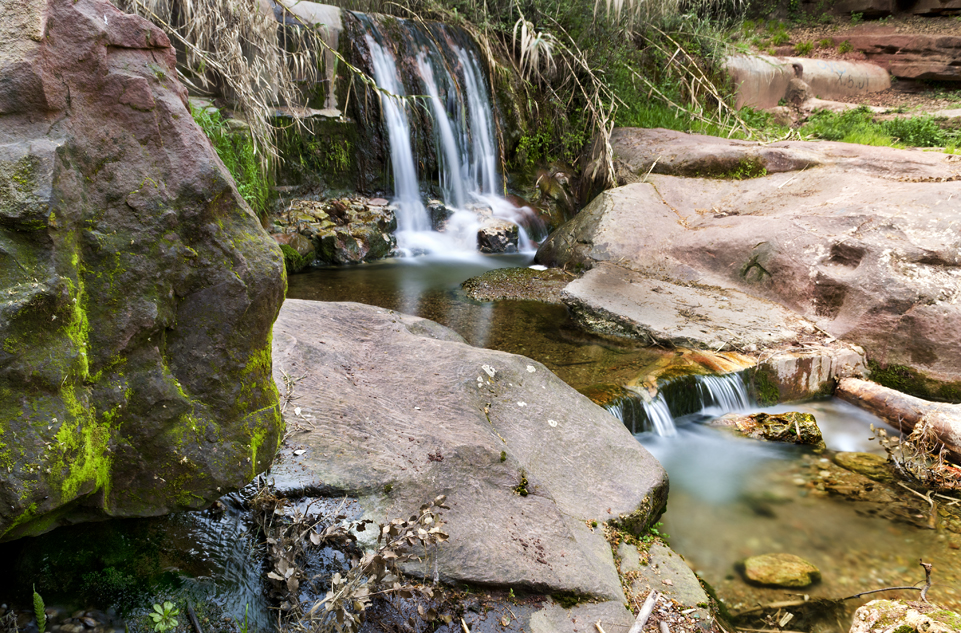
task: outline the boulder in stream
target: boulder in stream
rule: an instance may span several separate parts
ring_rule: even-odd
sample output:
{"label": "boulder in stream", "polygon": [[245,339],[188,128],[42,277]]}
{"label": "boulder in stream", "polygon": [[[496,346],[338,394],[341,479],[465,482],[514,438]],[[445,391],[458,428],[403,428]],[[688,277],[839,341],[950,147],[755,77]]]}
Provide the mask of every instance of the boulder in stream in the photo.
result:
{"label": "boulder in stream", "polygon": [[710,426],[728,429],[741,436],[761,440],[811,445],[820,447],[824,446],[821,432],[812,414],[800,412],[788,412],[779,414],[756,413],[746,415],[731,413],[711,421]]}
{"label": "boulder in stream", "polygon": [[666,501],[667,473],[618,420],[568,386],[540,363],[520,356],[468,346],[455,332],[431,321],[361,304],[287,300],[273,331],[275,380],[290,403],[286,410],[293,443],[271,471],[277,490],[285,496],[355,496],[367,516],[376,520],[408,516],[426,501],[445,493],[450,510],[442,516],[451,539],[438,552],[436,573],[446,582],[517,588],[546,593],[566,593],[615,605],[623,613],[624,598],[610,546],[595,524],[612,520],[629,533],[640,534],[660,515]]}
{"label": "boulder in stream", "polygon": [[271,372],[270,330],[283,298],[285,284],[281,249],[265,233],[187,108],[186,91],[177,79],[175,52],[165,34],[145,19],[125,14],[104,0],[33,0],[3,4],[0,26],[0,410],[0,541],[41,533],[60,525],[111,517],[139,517],[201,507],[243,485],[272,462],[283,424]]}
{"label": "boulder in stream", "polygon": [[747,558],[742,564],[744,576],[748,581],[762,585],[793,588],[806,587],[821,579],[820,571],[812,564],[806,560],[794,555],[786,553],[772,553]]}

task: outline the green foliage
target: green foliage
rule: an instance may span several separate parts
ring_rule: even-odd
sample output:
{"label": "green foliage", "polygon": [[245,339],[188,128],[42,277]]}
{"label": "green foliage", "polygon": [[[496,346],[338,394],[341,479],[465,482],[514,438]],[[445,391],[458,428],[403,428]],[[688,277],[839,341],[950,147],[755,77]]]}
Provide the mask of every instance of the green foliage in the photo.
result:
{"label": "green foliage", "polygon": [[825,111],[814,113],[804,125],[802,131],[821,139],[879,146],[944,147],[961,140],[961,132],[942,128],[932,116],[904,117],[877,122],[868,108],[862,107],[839,114]]}
{"label": "green foliage", "polygon": [[818,20],[820,24],[829,24],[833,22],[833,17],[829,13],[825,12],[820,15],[819,20]]}
{"label": "green foliage", "polygon": [[856,25],[862,22],[864,16],[863,12],[852,12],[851,15],[851,24]]}
{"label": "green foliage", "polygon": [[40,633],[45,633],[46,624],[45,605],[43,600],[39,593],[37,593],[34,586],[33,597],[33,604],[37,625]]}
{"label": "green foliage", "polygon": [[844,40],[838,45],[837,50],[838,53],[843,54],[853,51],[853,46],[849,40]]}
{"label": "green foliage", "polygon": [[524,470],[522,468],[520,475],[520,481],[517,486],[513,488],[514,493],[522,497],[525,497],[529,495],[529,491],[528,489],[529,483]]}
{"label": "green foliage", "polygon": [[299,272],[309,265],[311,262],[309,257],[301,255],[297,250],[286,244],[281,244],[280,247],[284,257],[285,267],[288,274],[294,274]]}
{"label": "green foliage", "polygon": [[802,56],[810,54],[814,48],[814,44],[808,40],[804,42],[800,42],[795,45],[794,50],[795,55]]}
{"label": "green foliage", "polygon": [[240,194],[260,218],[266,217],[271,199],[271,180],[263,164],[256,155],[254,143],[250,135],[239,132],[231,132],[226,122],[219,111],[209,108],[200,109],[191,107],[191,115],[210,140],[216,152],[234,179]]}
{"label": "green foliage", "polygon": [[160,633],[164,633],[174,628],[178,625],[178,621],[175,616],[180,614],[179,609],[171,602],[165,601],[162,606],[159,604],[153,604],[153,612],[148,615],[153,620],[154,626],[154,630]]}
{"label": "green foliage", "polygon": [[831,48],[835,46],[833,42],[830,38],[824,38],[819,41],[818,46],[823,49]]}
{"label": "green foliage", "polygon": [[774,34],[771,39],[771,43],[775,46],[780,46],[788,44],[790,42],[790,38],[789,34],[785,31],[779,31]]}

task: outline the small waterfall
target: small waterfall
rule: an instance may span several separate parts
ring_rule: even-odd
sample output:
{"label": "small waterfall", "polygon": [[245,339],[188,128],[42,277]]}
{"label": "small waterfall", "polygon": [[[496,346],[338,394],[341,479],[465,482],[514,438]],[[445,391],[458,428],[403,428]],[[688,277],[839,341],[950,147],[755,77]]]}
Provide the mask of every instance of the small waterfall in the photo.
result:
{"label": "small waterfall", "polygon": [[395,192],[395,203],[398,209],[397,216],[399,234],[426,231],[430,229],[430,222],[426,208],[422,201],[413,150],[411,144],[410,126],[404,103],[401,99],[390,96],[395,95],[401,97],[405,95],[403,84],[399,75],[396,62],[392,54],[368,34],[366,39],[371,55],[371,61],[377,85],[390,94],[380,93],[384,123],[391,139],[390,150]]}
{"label": "small waterfall", "polygon": [[[412,252],[431,252],[447,254],[476,250],[477,233],[483,215],[506,220],[519,226],[518,249],[531,252],[536,247],[525,228],[538,220],[530,207],[518,208],[500,195],[499,152],[495,131],[492,98],[482,66],[467,35],[442,24],[427,25],[409,20],[391,18],[391,28],[381,27],[376,16],[355,14],[364,26],[374,77],[378,87],[390,94],[380,94],[384,127],[388,137],[396,203],[398,207],[398,245]],[[417,171],[422,163],[415,154],[408,109],[426,106],[430,111],[438,171],[437,182],[444,204],[454,211],[441,234],[431,231],[430,217],[422,197],[423,174]],[[419,95],[426,97],[415,105],[413,101],[389,96]],[[391,49],[409,52],[409,58],[397,59]]]}
{"label": "small waterfall", "polygon": [[[652,432],[659,436],[673,436],[677,432],[675,418],[692,412],[689,404],[681,404],[684,395],[695,395],[694,412],[715,417],[732,411],[744,410],[752,405],[751,400],[747,392],[747,387],[740,373],[732,373],[718,376],[697,376],[662,385],[655,397],[648,397],[632,389],[620,389],[613,398],[609,392],[598,403],[624,423],[633,433]],[[673,411],[666,392],[676,406]],[[678,388],[672,389],[672,384]]]}
{"label": "small waterfall", "polygon": [[701,403],[701,410],[713,412],[718,410],[724,413],[746,409],[750,406],[750,400],[747,391],[747,387],[740,374],[733,373],[717,376],[696,376],[696,381],[698,393]]}

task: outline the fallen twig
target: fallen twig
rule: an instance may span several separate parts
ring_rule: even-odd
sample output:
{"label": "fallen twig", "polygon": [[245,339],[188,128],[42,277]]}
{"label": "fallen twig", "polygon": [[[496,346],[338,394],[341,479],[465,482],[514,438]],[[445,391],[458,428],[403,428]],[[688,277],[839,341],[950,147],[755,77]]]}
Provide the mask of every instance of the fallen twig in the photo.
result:
{"label": "fallen twig", "polygon": [[629,633],[641,633],[646,623],[652,612],[659,595],[657,591],[651,590],[646,599]]}

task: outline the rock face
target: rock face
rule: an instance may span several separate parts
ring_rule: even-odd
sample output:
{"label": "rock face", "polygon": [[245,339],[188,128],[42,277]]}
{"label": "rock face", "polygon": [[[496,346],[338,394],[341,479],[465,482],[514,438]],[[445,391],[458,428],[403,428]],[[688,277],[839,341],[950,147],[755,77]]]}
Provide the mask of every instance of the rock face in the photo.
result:
{"label": "rock face", "polygon": [[[647,183],[631,184],[603,193],[571,221],[553,233],[537,252],[537,262],[570,269],[615,266],[646,278],[649,286],[661,281],[694,287],[715,286],[773,301],[814,322],[824,333],[863,347],[869,359],[883,365],[904,365],[944,382],[961,380],[961,205],[953,203],[961,196],[961,162],[948,155],[834,143],[788,142],[765,145],[657,130],[617,129],[611,138],[623,182],[638,181],[655,165]],[[653,292],[646,295],[651,303],[659,300]]]}
{"label": "rock face", "polygon": [[[774,108],[783,99],[802,102],[812,95],[827,100],[863,95],[888,89],[892,85],[887,71],[878,64],[871,63],[791,57],[733,55],[725,59],[724,67],[735,85],[737,107]],[[797,95],[806,90],[809,94]]]}
{"label": "rock face", "polygon": [[297,408],[287,407],[290,425],[302,424],[306,433],[295,435],[301,455],[285,452],[271,473],[282,494],[356,495],[367,516],[382,521],[385,516],[406,516],[437,494],[447,494],[450,509],[443,516],[451,540],[439,550],[437,571],[446,581],[521,588],[549,593],[566,592],[621,604],[625,603],[609,544],[589,522],[615,520],[634,533],[647,528],[666,503],[667,482],[664,470],[616,419],[566,385],[542,365],[521,356],[469,347],[456,333],[430,321],[364,305],[287,300],[274,329],[274,369],[277,382],[287,391],[283,375],[304,377],[291,386]]}
{"label": "rock face", "polygon": [[961,615],[944,609],[940,609],[934,605],[915,602],[907,603],[895,600],[874,600],[858,608],[854,613],[852,627],[848,633],[953,633],[961,629]]}
{"label": "rock face", "polygon": [[283,264],[279,248],[263,231],[186,107],[186,92],[176,79],[174,53],[164,32],[99,0],[30,0],[5,5],[0,24],[0,354],[0,541],[40,533],[62,524],[107,517],[158,515],[174,509],[199,507],[246,482],[269,465],[278,444],[282,421],[270,369],[270,330],[284,293]]}
{"label": "rock face", "polygon": [[745,576],[748,581],[763,585],[783,587],[806,587],[820,580],[821,576],[820,571],[811,563],[795,555],[784,553],[773,553],[748,558],[743,563]]}
{"label": "rock face", "polygon": [[[880,66],[893,76],[906,79],[922,80],[961,81],[961,36],[922,34],[904,34],[896,32],[892,27],[872,29],[871,33],[833,38],[835,46],[845,39],[849,41],[855,51],[861,51],[872,64]],[[935,14],[945,10],[961,11],[961,1],[944,2],[940,0],[920,0],[913,11],[920,14]]]}

